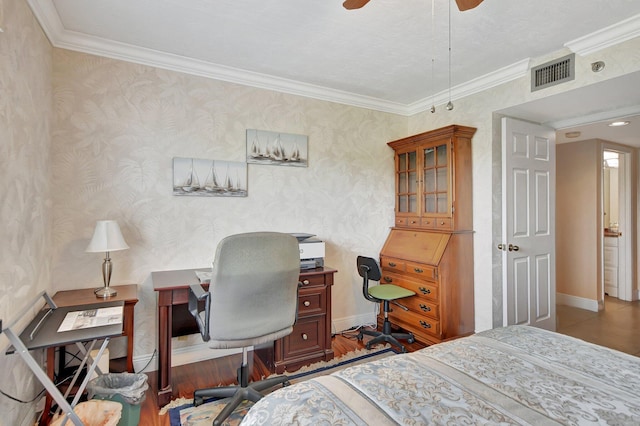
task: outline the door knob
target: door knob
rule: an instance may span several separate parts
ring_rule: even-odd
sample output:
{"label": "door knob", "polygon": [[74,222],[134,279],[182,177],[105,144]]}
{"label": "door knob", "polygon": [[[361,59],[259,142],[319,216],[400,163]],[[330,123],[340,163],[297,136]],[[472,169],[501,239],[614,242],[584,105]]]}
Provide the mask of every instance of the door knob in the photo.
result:
{"label": "door knob", "polygon": [[497,245],[497,247],[498,249],[503,251],[504,249],[505,251],[505,245],[501,243]]}
{"label": "door knob", "polygon": [[509,244],[508,249],[510,251],[519,251],[519,246],[515,245]]}

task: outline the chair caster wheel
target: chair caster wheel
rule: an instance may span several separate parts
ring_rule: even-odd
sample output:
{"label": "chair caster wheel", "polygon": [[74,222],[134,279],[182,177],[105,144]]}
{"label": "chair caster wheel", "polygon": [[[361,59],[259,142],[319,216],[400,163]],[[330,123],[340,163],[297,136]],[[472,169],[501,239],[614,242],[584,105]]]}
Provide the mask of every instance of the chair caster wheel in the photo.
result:
{"label": "chair caster wheel", "polygon": [[196,407],[203,404],[203,398],[198,397],[194,397],[193,403],[194,407]]}
{"label": "chair caster wheel", "polygon": [[363,334],[361,331],[357,336],[357,340],[360,341],[364,340],[363,339]]}
{"label": "chair caster wheel", "polygon": [[291,384],[288,380],[282,383],[283,388],[284,387],[290,386]]}
{"label": "chair caster wheel", "polygon": [[415,338],[411,338],[406,341],[410,344],[411,344],[415,343]]}
{"label": "chair caster wheel", "polygon": [[405,347],[402,347],[401,349],[401,353],[407,353],[407,351]]}

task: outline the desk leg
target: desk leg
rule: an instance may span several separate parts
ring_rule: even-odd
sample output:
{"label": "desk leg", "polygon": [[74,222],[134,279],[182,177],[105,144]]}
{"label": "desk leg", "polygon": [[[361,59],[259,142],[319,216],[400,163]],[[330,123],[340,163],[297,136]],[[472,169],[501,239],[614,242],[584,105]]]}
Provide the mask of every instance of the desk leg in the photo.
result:
{"label": "desk leg", "polygon": [[135,303],[125,303],[124,311],[124,315],[123,334],[127,336],[127,341],[126,370],[130,373],[134,373],[133,359],[134,337],[134,307]]}
{"label": "desk leg", "polygon": [[[47,355],[46,363],[47,375],[52,382],[54,380],[55,372],[55,347],[50,347],[46,349],[46,357]],[[45,400],[45,404],[42,417],[41,424],[49,424],[50,420],[51,420],[49,414],[51,410],[52,404],[52,398],[50,394],[46,392]]]}
{"label": "desk leg", "polygon": [[[172,395],[171,366],[171,349],[172,327],[172,309],[171,300],[167,303],[163,299],[164,292],[160,292],[158,300],[158,324],[159,322],[158,343],[158,406],[162,407],[171,401]],[[168,292],[170,297],[171,292]]]}

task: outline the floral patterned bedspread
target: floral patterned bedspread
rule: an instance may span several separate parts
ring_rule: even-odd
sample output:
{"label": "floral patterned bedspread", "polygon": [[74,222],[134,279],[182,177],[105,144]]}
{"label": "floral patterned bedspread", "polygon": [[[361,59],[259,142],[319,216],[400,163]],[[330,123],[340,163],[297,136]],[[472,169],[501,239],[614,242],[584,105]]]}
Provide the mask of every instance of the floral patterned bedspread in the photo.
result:
{"label": "floral patterned bedspread", "polygon": [[640,358],[615,351],[566,336],[527,326],[512,326],[485,331],[472,336],[432,346],[416,352],[394,356],[351,367],[328,376],[323,376],[277,390],[254,405],[244,419],[241,425],[415,425],[438,424],[458,425],[493,424],[512,425],[598,425],[603,424],[640,425]]}

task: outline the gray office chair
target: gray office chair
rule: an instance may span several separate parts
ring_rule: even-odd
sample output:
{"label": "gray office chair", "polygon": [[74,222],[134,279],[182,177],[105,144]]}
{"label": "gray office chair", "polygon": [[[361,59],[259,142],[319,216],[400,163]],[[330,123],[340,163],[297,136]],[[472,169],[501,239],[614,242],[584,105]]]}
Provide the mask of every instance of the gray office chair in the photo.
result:
{"label": "gray office chair", "polygon": [[[229,236],[221,241],[217,248],[212,270],[212,276],[208,293],[199,285],[192,285],[189,298],[189,309],[198,324],[203,340],[209,342],[211,348],[242,348],[242,365],[237,369],[238,385],[196,390],[194,394],[194,406],[202,404],[205,398],[218,398],[233,397],[212,423],[220,425],[243,400],[256,402],[262,398],[261,391],[280,384],[288,385],[287,376],[280,376],[256,382],[249,383],[249,372],[247,360],[248,347],[276,340],[291,333],[296,319],[298,295],[298,281],[300,269],[299,247],[296,239],[293,235],[271,232],[256,232]],[[204,301],[204,309],[199,312],[198,301]]]}

